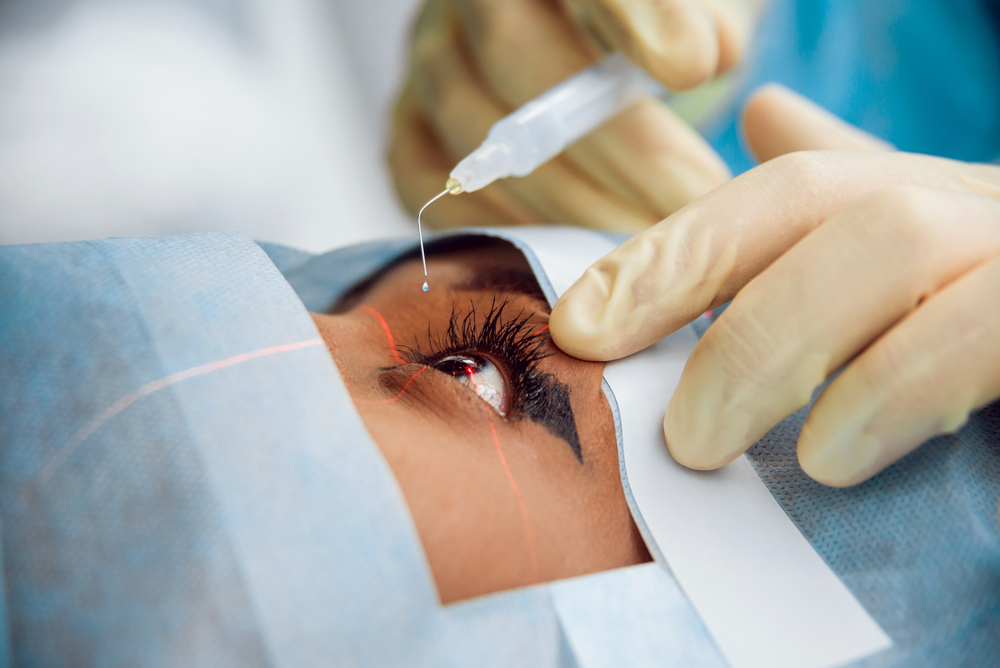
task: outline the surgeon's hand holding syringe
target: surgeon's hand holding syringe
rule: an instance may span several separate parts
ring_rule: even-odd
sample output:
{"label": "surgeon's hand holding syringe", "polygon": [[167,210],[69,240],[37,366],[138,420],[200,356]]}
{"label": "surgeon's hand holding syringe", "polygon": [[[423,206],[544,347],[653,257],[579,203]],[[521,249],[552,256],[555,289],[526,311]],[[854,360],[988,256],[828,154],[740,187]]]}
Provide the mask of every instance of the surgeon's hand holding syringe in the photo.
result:
{"label": "surgeon's hand holding syringe", "polygon": [[[393,109],[389,162],[397,194],[413,215],[443,187],[455,165],[478,149],[492,126],[547,91],[594,65],[610,51],[619,53],[671,91],[686,91],[709,81],[733,66],[752,19],[746,8],[758,0],[728,0],[718,8],[715,0],[687,0],[672,7],[653,3],[622,3],[617,0],[576,1],[524,0],[428,0],[414,26],[407,82]],[[481,226],[557,222],[633,233],[645,229],[730,178],[728,168],[700,134],[668,106],[646,94],[526,177],[501,179],[471,197],[448,197],[426,210],[423,222],[434,227]]]}
{"label": "surgeon's hand holding syringe", "polygon": [[[624,109],[650,95],[668,96],[665,88],[620,54],[610,54],[595,64],[535,98],[513,113],[494,124],[482,145],[455,166],[450,175],[444,190],[425,204],[417,214],[417,230],[420,237],[420,254],[424,264],[424,277],[427,278],[427,261],[424,255],[423,212],[430,204],[447,193],[454,195],[480,190],[497,180],[513,176],[527,176],[560,153],[567,147]],[[422,289],[427,292],[429,284],[425,281]]]}
{"label": "surgeon's hand holding syringe", "polygon": [[[418,213],[418,224],[425,279],[427,274],[423,245],[422,216],[425,208],[448,192],[454,195],[479,190],[499,179],[526,176],[559,154],[566,148],[627,107],[652,94],[666,95],[665,89],[620,54],[610,54],[594,65],[559,84],[493,125],[481,146],[459,162],[450,174],[445,190],[425,204]],[[422,290],[429,290],[426,280]]]}
{"label": "surgeon's hand holding syringe", "polygon": [[666,98],[667,90],[620,54],[610,54],[594,65],[564,81],[493,125],[482,145],[457,164],[450,174],[446,189],[453,194],[476,191],[501,178],[526,176],[619,112],[650,94]]}
{"label": "surgeon's hand holding syringe", "polygon": [[[429,201],[418,211],[418,226],[425,279],[427,275],[423,244],[422,215],[427,206],[447,193],[455,195],[479,190],[499,179],[526,176],[559,154],[569,146],[632,104],[651,95],[667,96],[666,90],[642,70],[634,66],[622,54],[611,54],[592,66],[562,82],[493,125],[482,145],[458,163],[450,174],[445,190]],[[430,288],[425,280],[423,291]]]}

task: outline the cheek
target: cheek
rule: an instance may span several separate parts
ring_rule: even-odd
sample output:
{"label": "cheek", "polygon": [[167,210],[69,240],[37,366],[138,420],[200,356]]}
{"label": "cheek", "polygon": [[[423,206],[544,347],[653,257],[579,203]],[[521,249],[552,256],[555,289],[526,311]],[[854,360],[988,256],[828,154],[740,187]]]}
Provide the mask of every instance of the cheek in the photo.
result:
{"label": "cheek", "polygon": [[501,431],[500,441],[525,506],[535,539],[542,576],[544,580],[580,575],[643,561],[642,549],[636,547],[632,518],[622,491],[614,429],[609,408],[602,411],[594,411],[579,424],[582,433],[588,434],[584,440],[584,464],[579,463],[565,442],[536,425]]}
{"label": "cheek", "polygon": [[482,424],[473,423],[458,429],[445,429],[414,417],[404,410],[385,405],[361,406],[359,410],[366,425],[385,456],[404,494],[434,576],[440,598],[445,603],[536,582],[525,548],[523,519],[497,452],[484,410]]}
{"label": "cheek", "polygon": [[496,416],[477,398],[455,389],[457,413],[431,415],[400,403],[356,404],[361,417],[389,464],[407,501],[443,603],[502,590],[637,563],[631,519],[621,488],[612,416],[600,386],[603,365],[574,362],[551,369],[572,384],[571,400],[585,459],[581,466],[566,443],[538,425],[527,421],[507,422]]}
{"label": "cheek", "polygon": [[372,369],[392,363],[381,328],[373,319],[356,311],[341,315],[310,314],[322,337],[338,371],[353,399],[377,400],[378,389]]}
{"label": "cheek", "polygon": [[550,579],[579,575],[647,561],[648,555],[637,533],[622,489],[617,444],[612,413],[600,385],[600,371],[604,365],[595,365],[587,374],[597,373],[597,381],[577,384],[571,397],[585,461],[580,465],[567,444],[538,425],[519,423],[504,425],[500,440],[524,501],[536,539],[543,578]]}

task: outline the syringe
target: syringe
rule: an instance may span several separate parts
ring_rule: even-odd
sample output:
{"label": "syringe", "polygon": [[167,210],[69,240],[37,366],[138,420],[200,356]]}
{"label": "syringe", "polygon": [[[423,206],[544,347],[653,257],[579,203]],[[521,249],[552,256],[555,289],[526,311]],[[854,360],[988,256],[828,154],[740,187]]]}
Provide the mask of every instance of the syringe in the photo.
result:
{"label": "syringe", "polygon": [[[641,69],[631,64],[623,55],[616,53],[607,56],[592,66],[558,84],[493,125],[481,146],[461,161],[452,171],[445,190],[427,203],[418,214],[418,225],[425,278],[427,274],[424,255],[420,215],[429,204],[447,193],[455,195],[480,189],[501,178],[527,175],[619,112],[642,98],[652,95],[665,98],[668,93],[664,88]],[[428,290],[426,281],[422,289]]]}
{"label": "syringe", "polygon": [[452,171],[446,188],[453,194],[478,190],[500,178],[527,175],[622,110],[644,97],[665,94],[665,89],[641,69],[631,64],[623,55],[616,53],[607,56],[591,67],[565,80],[493,125],[482,145],[460,162]]}

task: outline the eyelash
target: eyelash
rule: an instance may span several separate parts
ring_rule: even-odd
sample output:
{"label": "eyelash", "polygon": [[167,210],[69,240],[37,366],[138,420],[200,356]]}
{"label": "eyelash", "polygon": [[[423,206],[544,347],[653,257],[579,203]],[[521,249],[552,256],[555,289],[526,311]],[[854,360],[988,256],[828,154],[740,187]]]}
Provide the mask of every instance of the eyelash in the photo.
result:
{"label": "eyelash", "polygon": [[515,415],[522,413],[526,402],[534,400],[540,374],[537,364],[551,354],[543,350],[545,339],[539,338],[528,323],[533,314],[525,316],[521,313],[505,322],[503,316],[509,301],[505,300],[497,304],[495,299],[479,323],[479,311],[473,304],[463,316],[454,305],[444,334],[435,333],[428,329],[428,348],[400,346],[400,353],[407,363],[432,366],[448,357],[456,355],[482,355],[501,366],[506,381],[510,383]]}

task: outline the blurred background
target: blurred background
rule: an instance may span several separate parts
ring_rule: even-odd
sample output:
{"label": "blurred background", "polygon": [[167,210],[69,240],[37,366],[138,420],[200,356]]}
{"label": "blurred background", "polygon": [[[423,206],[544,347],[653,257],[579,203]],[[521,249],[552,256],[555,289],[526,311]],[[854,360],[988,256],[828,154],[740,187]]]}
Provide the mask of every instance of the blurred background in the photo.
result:
{"label": "blurred background", "polygon": [[420,0],[0,0],[0,244],[10,244],[237,229],[250,237],[319,252],[365,239],[411,233],[416,225],[397,203],[384,162],[390,106],[403,78],[409,30]]}
{"label": "blurred background", "polygon": [[[422,0],[0,0],[0,245],[234,229],[254,238],[318,252],[368,239],[414,233],[415,224],[396,201],[385,164],[390,108],[404,77],[410,28]],[[966,160],[995,161],[1000,157],[1000,41],[1000,0],[769,0],[738,72],[671,100],[675,112],[696,125],[736,174],[754,164],[738,129],[743,102],[761,82],[779,81],[848,121],[906,150]]]}

